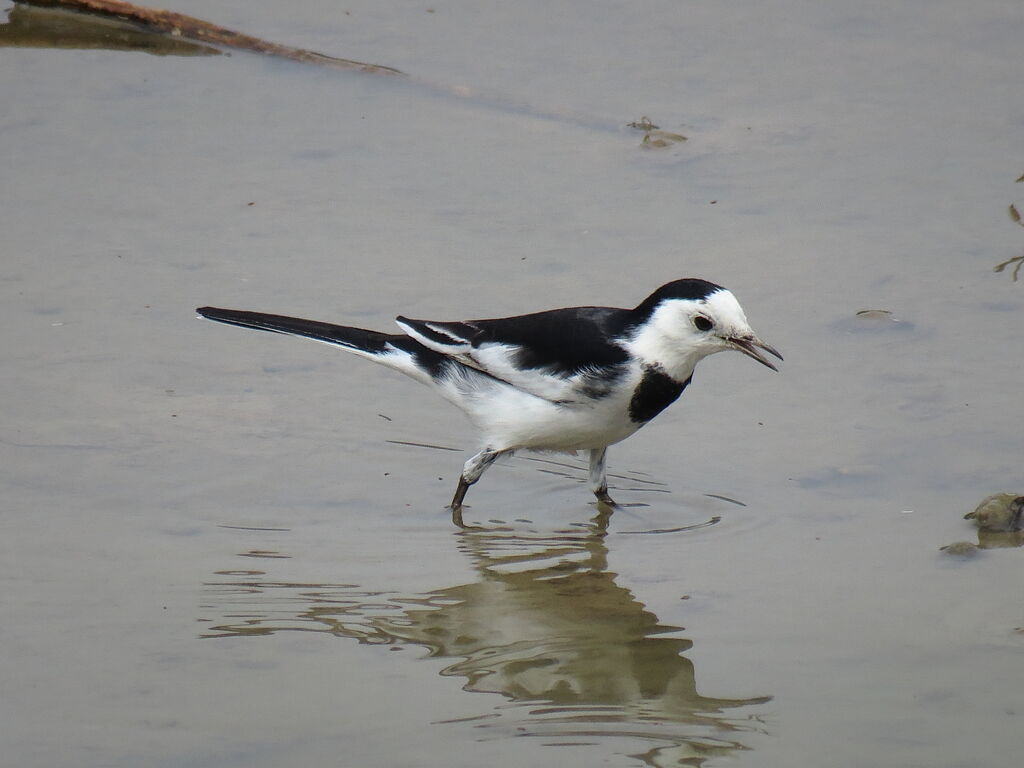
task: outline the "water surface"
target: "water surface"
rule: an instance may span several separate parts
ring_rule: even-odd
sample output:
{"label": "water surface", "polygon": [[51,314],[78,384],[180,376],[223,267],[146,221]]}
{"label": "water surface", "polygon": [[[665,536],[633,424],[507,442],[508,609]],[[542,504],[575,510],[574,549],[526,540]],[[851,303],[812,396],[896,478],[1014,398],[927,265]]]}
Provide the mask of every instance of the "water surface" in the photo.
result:
{"label": "water surface", "polygon": [[[32,38],[0,50],[4,236],[0,465],[5,489],[0,556],[4,598],[2,742],[11,764],[61,766],[788,766],[1017,766],[1021,752],[1022,549],[995,545],[970,558],[947,557],[939,547],[978,535],[961,517],[991,492],[1023,491],[1020,378],[1024,285],[994,266],[1024,253],[1024,231],[1007,213],[1024,205],[1024,105],[1017,70],[1024,18],[1018,3],[624,3],[410,4],[296,2],[289,5],[181,1],[173,9],[289,45],[402,69],[410,78],[373,77],[249,55],[133,47],[130,38]],[[589,501],[583,464],[570,457],[519,457],[495,467],[472,493],[466,516],[489,531],[456,532],[444,507],[475,438],[462,417],[404,378],[325,347],[196,321],[191,309],[210,303],[389,329],[396,314],[461,320],[578,304],[633,305],[663,281],[697,275],[732,288],[758,332],[787,356],[777,375],[736,354],[705,361],[682,400],[609,455],[614,491],[628,505],[605,520]],[[644,148],[642,118],[688,140]]]}

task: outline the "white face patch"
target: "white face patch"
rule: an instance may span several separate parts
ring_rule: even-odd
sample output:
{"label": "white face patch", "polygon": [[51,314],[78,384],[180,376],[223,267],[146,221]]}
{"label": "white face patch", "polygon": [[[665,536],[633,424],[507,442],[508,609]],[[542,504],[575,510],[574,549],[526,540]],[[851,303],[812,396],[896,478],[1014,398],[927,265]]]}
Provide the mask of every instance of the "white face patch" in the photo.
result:
{"label": "white face patch", "polygon": [[661,302],[652,314],[648,322],[639,328],[628,344],[629,351],[646,363],[660,365],[675,381],[683,381],[691,375],[697,362],[709,355],[732,348],[726,339],[730,337],[748,335],[752,332],[741,307],[731,292],[723,288],[704,299],[669,299]]}

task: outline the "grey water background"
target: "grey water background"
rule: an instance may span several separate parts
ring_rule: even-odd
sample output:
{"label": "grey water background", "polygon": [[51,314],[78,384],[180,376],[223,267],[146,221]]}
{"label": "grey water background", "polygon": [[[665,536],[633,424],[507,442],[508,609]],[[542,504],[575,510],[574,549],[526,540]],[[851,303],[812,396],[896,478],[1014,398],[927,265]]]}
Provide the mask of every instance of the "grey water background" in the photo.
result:
{"label": "grey water background", "polygon": [[[1024,11],[1018,2],[782,2],[258,3],[176,0],[173,9],[286,44],[398,68],[412,76],[401,79],[330,70],[252,55],[148,55],[123,42],[90,51],[25,37],[0,50],[3,397],[0,670],[0,764],[15,766],[793,766],[1018,766],[1024,745],[1024,551],[1008,545],[961,560],[938,548],[977,534],[961,517],[990,492],[1024,490],[1021,376],[1024,285],[992,267],[1024,253],[1024,230],[1006,212],[1024,204],[1024,106],[1019,69]],[[758,332],[787,356],[778,375],[737,354],[706,360],[682,400],[609,455],[615,495],[631,505],[602,520],[586,492],[584,464],[567,456],[519,457],[492,469],[470,496],[467,517],[493,530],[460,534],[443,510],[475,436],[459,414],[405,378],[323,346],[196,321],[192,308],[209,303],[388,329],[395,314],[442,319],[500,316],[572,304],[633,305],[663,281],[697,275],[732,288]],[[645,118],[688,141],[648,150],[631,124]]]}

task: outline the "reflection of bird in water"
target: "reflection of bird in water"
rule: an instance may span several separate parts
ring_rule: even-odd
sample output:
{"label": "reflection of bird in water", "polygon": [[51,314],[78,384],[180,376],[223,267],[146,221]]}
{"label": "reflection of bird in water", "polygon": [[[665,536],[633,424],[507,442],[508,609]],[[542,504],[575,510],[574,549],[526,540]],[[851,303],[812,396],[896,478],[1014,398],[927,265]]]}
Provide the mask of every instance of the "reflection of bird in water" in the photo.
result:
{"label": "reflection of bird in water", "polygon": [[[473,561],[478,580],[416,596],[388,596],[339,588],[316,589],[316,585],[295,585],[296,621],[281,623],[280,585],[243,581],[248,606],[254,606],[254,588],[264,590],[276,617],[271,625],[252,614],[241,624],[212,626],[206,637],[236,636],[289,630],[323,631],[369,643],[412,644],[428,648],[432,657],[454,659],[441,674],[465,678],[465,690],[499,694],[527,707],[495,707],[495,715],[475,725],[498,737],[507,730],[509,717],[517,718],[516,733],[572,742],[584,735],[627,738],[659,743],[645,758],[652,765],[699,764],[707,756],[746,748],[739,739],[744,731],[759,730],[759,723],[748,714],[730,719],[728,710],[764,703],[770,698],[722,699],[698,694],[692,662],[682,655],[693,643],[678,635],[680,628],[664,625],[606,570],[607,551],[603,538],[609,510],[598,517],[591,531],[562,531],[535,540],[499,533],[463,533],[459,547]],[[230,598],[230,584],[221,582],[213,586]],[[239,616],[236,606],[224,606],[226,613]]]}

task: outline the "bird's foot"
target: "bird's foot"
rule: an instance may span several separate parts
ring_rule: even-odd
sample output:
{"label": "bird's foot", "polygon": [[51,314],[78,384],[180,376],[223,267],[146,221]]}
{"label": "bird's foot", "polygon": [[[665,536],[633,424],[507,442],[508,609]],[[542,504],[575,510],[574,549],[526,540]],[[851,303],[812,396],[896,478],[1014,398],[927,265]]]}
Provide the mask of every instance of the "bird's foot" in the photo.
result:
{"label": "bird's foot", "polygon": [[464,522],[462,514],[463,506],[458,507],[450,506],[446,508],[452,511],[452,522],[463,532],[486,532],[491,533],[499,531],[507,531],[513,529],[505,527],[491,528],[473,524],[468,524]]}
{"label": "bird's foot", "polygon": [[447,507],[451,512],[452,520],[453,524],[460,528],[464,529],[467,527],[463,520],[463,506],[460,504],[455,504],[453,503]]}
{"label": "bird's foot", "polygon": [[603,504],[613,508],[617,508],[621,506],[610,496],[606,488],[605,488],[594,491],[595,496],[599,504]]}
{"label": "bird's foot", "polygon": [[452,523],[463,531],[484,531],[489,530],[482,526],[464,523],[462,512],[465,506],[460,505],[450,505],[446,508],[451,511]]}

